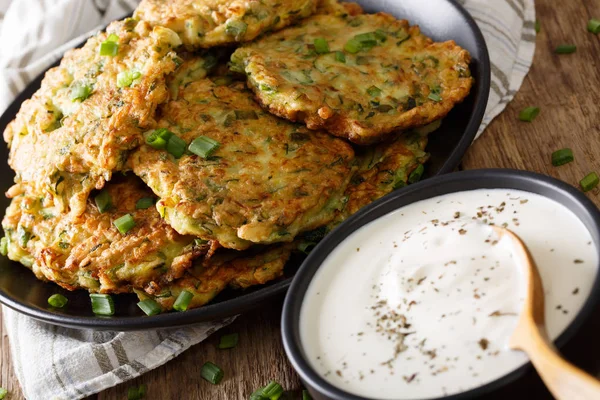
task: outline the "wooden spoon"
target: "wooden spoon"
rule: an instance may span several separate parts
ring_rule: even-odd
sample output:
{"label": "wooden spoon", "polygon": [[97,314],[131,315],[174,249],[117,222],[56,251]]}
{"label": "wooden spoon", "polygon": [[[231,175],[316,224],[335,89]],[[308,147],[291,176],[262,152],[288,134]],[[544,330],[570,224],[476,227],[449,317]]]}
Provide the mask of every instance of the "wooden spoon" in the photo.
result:
{"label": "wooden spoon", "polygon": [[492,226],[499,237],[506,236],[512,240],[515,253],[522,263],[524,276],[526,280],[526,295],[523,308],[516,327],[509,340],[510,349],[520,350],[526,353],[547,387],[558,400],[581,400],[600,399],[600,381],[568,362],[562,357],[549,338],[545,327],[544,294],[542,283],[537,267],[527,247],[515,233],[507,229],[496,226]]}

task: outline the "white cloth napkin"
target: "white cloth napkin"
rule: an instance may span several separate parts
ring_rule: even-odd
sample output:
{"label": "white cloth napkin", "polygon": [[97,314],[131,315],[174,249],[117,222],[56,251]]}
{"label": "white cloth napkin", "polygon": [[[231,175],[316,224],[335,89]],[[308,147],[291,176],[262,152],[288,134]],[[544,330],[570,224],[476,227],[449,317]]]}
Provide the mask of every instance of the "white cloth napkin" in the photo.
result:
{"label": "white cloth napkin", "polygon": [[[29,400],[80,399],[138,376],[169,361],[191,346],[200,342],[216,330],[234,319],[186,328],[152,332],[98,332],[61,328],[36,321],[4,307],[3,313],[14,365],[25,396]],[[13,99],[28,83],[69,49],[102,26],[130,12],[137,5],[137,0],[1,0],[0,5],[0,112],[4,111]],[[520,87],[531,65],[535,48],[535,13],[533,0],[458,0],[477,21],[485,37],[490,54],[492,70],[491,90],[485,115],[478,134],[502,111]]]}

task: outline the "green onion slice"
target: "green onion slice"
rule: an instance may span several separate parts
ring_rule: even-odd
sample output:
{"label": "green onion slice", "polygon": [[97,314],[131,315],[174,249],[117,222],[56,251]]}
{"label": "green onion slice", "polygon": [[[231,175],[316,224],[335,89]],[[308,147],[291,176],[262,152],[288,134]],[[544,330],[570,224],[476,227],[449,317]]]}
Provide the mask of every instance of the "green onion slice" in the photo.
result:
{"label": "green onion slice", "polygon": [[102,56],[107,56],[112,57],[117,55],[119,46],[115,41],[107,40],[103,41],[100,46],[99,53]]}
{"label": "green onion slice", "polygon": [[307,390],[303,390],[302,393],[302,400],[312,400],[312,398]]}
{"label": "green onion slice", "polygon": [[408,182],[412,184],[418,182],[421,178],[424,172],[424,168],[423,164],[419,164],[416,169],[413,170],[410,174],[408,178]]}
{"label": "green onion slice", "polygon": [[58,308],[62,308],[68,303],[68,299],[64,296],[60,294],[54,294],[49,297],[47,301],[50,306]]}
{"label": "green onion slice", "polygon": [[556,151],[552,153],[551,157],[553,166],[560,166],[568,163],[574,161],[574,156],[572,150],[569,148],[565,148]]}
{"label": "green onion slice", "polygon": [[283,390],[282,386],[278,383],[272,380],[269,384],[262,389],[262,396],[268,399],[273,400],[278,400],[281,396],[283,394]]}
{"label": "green onion slice", "polygon": [[335,60],[339,62],[344,63],[346,62],[346,58],[344,53],[340,51],[336,51],[335,54]]}
{"label": "green onion slice", "polygon": [[216,384],[220,383],[224,376],[224,372],[216,365],[210,362],[206,362],[202,367],[201,372],[201,377],[211,383]]}
{"label": "green onion slice", "polygon": [[145,197],[140,199],[136,202],[136,209],[147,209],[151,207],[155,204],[155,198],[149,197]]}
{"label": "green onion slice", "polygon": [[599,184],[600,180],[598,176],[595,172],[591,172],[583,178],[580,182],[581,187],[584,192],[586,192],[595,188]]}
{"label": "green onion slice", "polygon": [[570,45],[564,44],[557,47],[556,46],[555,53],[558,54],[570,54],[575,52],[576,50],[576,46],[574,45]]}
{"label": "green onion slice", "polygon": [[440,102],[442,99],[440,95],[432,92],[428,96],[429,99],[434,101],[436,102]]}
{"label": "green onion slice", "polygon": [[0,400],[4,399],[8,393],[8,392],[5,388],[1,388],[0,386]]}
{"label": "green onion slice", "polygon": [[220,349],[228,349],[236,347],[238,343],[239,338],[239,334],[237,333],[231,333],[233,334],[224,335],[220,337],[220,341],[218,347]]}
{"label": "green onion slice", "polygon": [[354,54],[359,52],[362,48],[361,42],[354,38],[346,42],[344,49],[345,50],[350,53]]}
{"label": "green onion slice", "polygon": [[153,131],[149,131],[144,134],[146,143],[152,147],[156,149],[165,149],[168,141],[173,134],[172,132],[165,128],[160,128]]}
{"label": "green onion slice", "polygon": [[0,240],[0,253],[2,256],[6,256],[8,253],[8,238],[4,237],[3,236]]}
{"label": "green onion slice", "polygon": [[540,108],[536,107],[528,107],[524,109],[519,113],[519,120],[527,122],[531,122],[536,118],[540,111]]}
{"label": "green onion slice", "polygon": [[600,32],[600,19],[593,18],[588,21],[587,28],[588,31],[595,34],[599,34]]}
{"label": "green onion slice", "polygon": [[137,305],[146,315],[151,316],[159,314],[163,311],[162,310],[160,306],[155,300],[151,299],[147,299],[137,303]]}
{"label": "green onion slice", "polygon": [[243,22],[238,20],[235,20],[230,22],[226,24],[225,32],[229,35],[236,37],[236,38],[242,36],[246,32],[247,28],[247,24]]}
{"label": "green onion slice", "polygon": [[207,158],[216,151],[220,147],[220,143],[208,137],[204,136],[199,136],[190,143],[189,147],[189,151],[203,158]]}
{"label": "green onion slice", "polygon": [[130,387],[128,390],[128,395],[127,399],[130,400],[140,400],[144,398],[147,392],[147,385],[143,384],[138,387]]}
{"label": "green onion slice", "polygon": [[367,93],[372,97],[376,97],[380,96],[382,92],[381,89],[375,86],[371,86],[367,89]]}
{"label": "green onion slice", "polygon": [[95,197],[94,200],[99,212],[102,213],[106,212],[108,210],[112,207],[112,200],[109,193],[106,189],[102,189]]}
{"label": "green onion slice", "polygon": [[71,88],[70,93],[70,98],[72,102],[79,101],[83,101],[90,96],[92,92],[92,88],[88,85],[86,85],[80,82],[76,82]]}
{"label": "green onion slice", "polygon": [[90,293],[90,297],[92,305],[92,310],[94,314],[101,315],[113,315],[115,312],[113,299],[110,295],[104,294]]}
{"label": "green onion slice", "polygon": [[186,148],[186,142],[178,136],[173,134],[169,139],[166,146],[166,150],[178,160],[185,152]]}
{"label": "green onion slice", "polygon": [[326,54],[330,52],[328,43],[325,39],[321,38],[316,38],[315,40],[314,38],[314,43],[315,51],[319,54]]}
{"label": "green onion slice", "polygon": [[121,234],[125,234],[135,226],[135,221],[132,215],[130,214],[126,214],[121,217],[115,220],[114,219],[114,224],[117,228]]}
{"label": "green onion slice", "polygon": [[535,23],[535,32],[538,33],[541,31],[541,25],[539,20],[536,20]]}
{"label": "green onion slice", "polygon": [[138,71],[132,70],[128,70],[126,71],[122,71],[117,74],[117,87],[122,88],[126,87],[130,87],[134,82],[136,80],[140,78],[142,74]]}
{"label": "green onion slice", "polygon": [[237,120],[249,120],[247,119],[253,120],[257,120],[258,118],[256,111],[252,110],[235,110],[235,115]]}
{"label": "green onion slice", "polygon": [[178,296],[176,300],[173,305],[173,309],[177,310],[178,311],[186,311],[193,297],[193,295],[191,292],[184,290]]}

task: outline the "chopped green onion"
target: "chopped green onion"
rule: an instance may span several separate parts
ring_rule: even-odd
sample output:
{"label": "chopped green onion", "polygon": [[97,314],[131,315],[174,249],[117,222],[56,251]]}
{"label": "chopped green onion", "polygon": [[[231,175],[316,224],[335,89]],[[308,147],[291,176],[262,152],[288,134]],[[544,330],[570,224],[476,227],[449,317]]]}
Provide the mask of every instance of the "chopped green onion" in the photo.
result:
{"label": "chopped green onion", "polygon": [[536,19],[535,24],[535,32],[538,33],[541,31],[541,25],[538,19],[537,21]]}
{"label": "chopped green onion", "polygon": [[216,365],[210,362],[206,362],[202,367],[201,372],[201,377],[213,384],[217,384],[220,383],[224,376],[224,372]]}
{"label": "chopped green onion", "polygon": [[154,205],[155,203],[155,198],[149,197],[145,197],[140,199],[136,202],[136,209],[147,209]]}
{"label": "chopped green onion", "polygon": [[22,248],[26,248],[27,244],[29,241],[31,237],[31,233],[27,230],[20,224],[19,224],[17,228],[17,232],[18,236],[19,244]]}
{"label": "chopped green onion", "polygon": [[340,51],[336,51],[335,54],[335,60],[339,62],[345,63],[346,62],[346,58],[344,53]]}
{"label": "chopped green onion", "polygon": [[314,41],[315,52],[316,50],[317,54],[326,54],[330,52],[328,43],[325,39],[321,38],[316,38]]}
{"label": "chopped green onion", "polygon": [[103,189],[95,196],[94,200],[99,212],[103,213],[112,207],[112,200],[109,193],[106,189]]}
{"label": "chopped green onion", "polygon": [[568,163],[574,161],[573,151],[569,148],[565,148],[556,151],[552,153],[551,157],[553,166],[560,166]]}
{"label": "chopped green onion", "polygon": [[108,40],[107,38],[107,40],[101,43],[99,53],[102,56],[108,56],[112,57],[117,55],[118,54],[119,44],[114,41]]}
{"label": "chopped green onion", "polygon": [[238,20],[235,20],[230,22],[226,24],[225,32],[229,35],[236,37],[236,38],[241,36],[246,32],[247,28],[247,24],[243,22]]}
{"label": "chopped green onion", "polygon": [[138,387],[130,387],[128,390],[128,395],[127,399],[130,400],[140,400],[144,398],[147,392],[147,385],[143,384]]}
{"label": "chopped green onion", "polygon": [[117,228],[121,234],[125,234],[135,226],[135,221],[132,215],[130,214],[126,214],[121,217],[115,220],[114,219],[114,224]]}
{"label": "chopped green onion", "polygon": [[0,253],[2,256],[6,256],[8,252],[8,238],[4,237],[3,236],[0,240]]}
{"label": "chopped green onion", "polygon": [[312,400],[312,398],[309,393],[308,390],[303,390],[302,393],[302,400]]}
{"label": "chopped green onion", "polygon": [[60,294],[54,294],[49,297],[47,301],[49,305],[53,307],[60,308],[64,307],[68,302],[68,299],[64,296]]}
{"label": "chopped green onion", "polygon": [[528,107],[524,109],[519,113],[519,120],[526,122],[531,122],[536,118],[540,111],[540,108],[536,107]]}
{"label": "chopped green onion", "polygon": [[269,400],[262,395],[262,389],[263,389],[262,387],[258,389],[250,395],[249,400]]}
{"label": "chopped green onion", "polygon": [[345,50],[350,53],[354,54],[359,52],[362,48],[361,42],[354,38],[346,42],[344,49]]}
{"label": "chopped green onion", "polygon": [[93,313],[99,315],[113,315],[115,312],[113,299],[110,295],[104,294],[90,293],[92,308]]}
{"label": "chopped green onion", "polygon": [[570,54],[575,52],[576,50],[576,46],[574,45],[558,45],[560,46],[556,47],[555,52],[557,54]]}
{"label": "chopped green onion", "polygon": [[580,181],[580,185],[581,185],[583,191],[586,192],[593,189],[599,184],[600,180],[598,176],[595,172],[592,172],[587,175]]}
{"label": "chopped green onion", "polygon": [[167,143],[166,150],[178,160],[185,152],[186,148],[186,142],[178,136],[173,134],[169,139]]}
{"label": "chopped green onion", "polygon": [[159,314],[163,311],[162,310],[160,306],[157,302],[152,299],[147,299],[137,303],[138,306],[146,315],[151,316]]}
{"label": "chopped green onion", "polygon": [[165,128],[160,128],[150,132],[145,133],[145,139],[147,144],[156,149],[165,149],[168,141],[173,134],[172,132]]}
{"label": "chopped green onion", "polygon": [[356,58],[356,64],[359,65],[366,65],[370,63],[372,59],[372,57],[358,56]]}
{"label": "chopped green onion", "polygon": [[76,101],[83,101],[89,97],[92,92],[92,88],[91,87],[80,82],[76,82],[71,88],[70,93],[70,97],[71,101],[75,102]]}
{"label": "chopped green onion", "polygon": [[117,43],[119,40],[119,36],[115,34],[111,33],[107,38],[105,41],[109,42],[113,42]]}
{"label": "chopped green onion", "polygon": [[387,36],[386,32],[381,29],[377,29],[374,33],[375,36],[378,40],[383,42],[387,40]]}
{"label": "chopped green onion", "polygon": [[209,243],[209,241],[208,240],[204,240],[199,238],[195,238],[194,240],[194,244],[195,246],[199,246],[204,245]]}
{"label": "chopped green onion", "polygon": [[236,347],[238,343],[239,338],[239,334],[237,333],[232,333],[234,334],[230,334],[221,336],[219,345],[218,346],[219,349],[228,349]]}
{"label": "chopped green onion", "polygon": [[431,92],[428,96],[429,99],[434,101],[436,102],[440,102],[442,99],[440,95],[436,93]]}
{"label": "chopped green onion", "polygon": [[122,88],[131,86],[135,80],[141,77],[141,73],[138,71],[134,71],[136,70],[131,71],[127,70],[128,71],[122,71],[117,74],[117,87]]}
{"label": "chopped green onion", "polygon": [[195,139],[192,142],[189,146],[189,151],[203,158],[207,158],[212,154],[219,148],[220,144],[216,141],[208,137],[204,136],[200,136]]}
{"label": "chopped green onion", "polygon": [[408,178],[408,182],[412,184],[418,182],[421,178],[424,172],[424,168],[423,164],[419,164],[416,169],[413,170],[410,174]]}
{"label": "chopped green onion", "polygon": [[274,381],[271,381],[267,386],[262,389],[262,396],[270,400],[278,400],[281,396],[283,394],[283,390],[282,386],[278,383]]}
{"label": "chopped green onion", "polygon": [[0,400],[4,399],[5,397],[8,393],[9,392],[5,389],[0,387]]}
{"label": "chopped green onion", "polygon": [[308,241],[303,241],[297,246],[298,250],[306,254],[307,254],[311,253],[309,249],[317,245],[315,244],[317,243]]}
{"label": "chopped green onion", "polygon": [[191,292],[184,290],[178,296],[176,300],[173,305],[173,309],[177,310],[178,311],[186,311],[193,297],[193,295]]}
{"label": "chopped green onion", "polygon": [[600,19],[593,18],[588,21],[587,30],[592,33],[597,34],[599,34],[600,32]]}
{"label": "chopped green onion", "polygon": [[377,87],[375,86],[371,86],[367,89],[367,93],[372,97],[377,97],[381,95],[382,91]]}
{"label": "chopped green onion", "polygon": [[256,111],[252,110],[235,110],[235,115],[237,120],[246,120],[250,119],[253,120],[257,120],[258,118]]}

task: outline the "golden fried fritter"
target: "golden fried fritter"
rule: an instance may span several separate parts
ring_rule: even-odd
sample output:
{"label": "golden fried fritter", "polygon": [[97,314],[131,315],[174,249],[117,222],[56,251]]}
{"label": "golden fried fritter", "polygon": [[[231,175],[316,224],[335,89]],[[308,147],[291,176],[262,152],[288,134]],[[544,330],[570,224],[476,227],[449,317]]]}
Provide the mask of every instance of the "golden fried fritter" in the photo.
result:
{"label": "golden fried fritter", "polygon": [[469,53],[451,41],[436,43],[422,34],[417,26],[409,26],[408,22],[384,13],[355,15],[348,14],[316,15],[302,21],[297,25],[265,37],[237,49],[231,56],[232,69],[247,74],[248,83],[259,101],[273,113],[293,121],[302,121],[311,129],[325,129],[334,135],[347,138],[354,143],[369,144],[382,140],[393,132],[427,124],[441,118],[468,95],[472,82],[468,66],[470,59]]}
{"label": "golden fried fritter", "polygon": [[354,152],[348,144],[323,132],[309,132],[306,128],[275,117],[260,108],[242,82],[219,86],[219,80],[201,79],[181,85],[177,99],[161,105],[159,125],[181,138],[188,145],[198,138],[217,142],[218,148],[210,156],[204,157],[189,152],[178,159],[164,150],[158,150],[144,144],[131,155],[129,162],[133,171],[145,181],[160,198],[157,207],[171,226],[181,234],[192,234],[206,240],[215,240],[225,247],[239,250],[247,248],[253,243],[263,244],[292,241],[298,233],[329,223],[341,205],[341,197],[351,176]]}
{"label": "golden fried fritter", "polygon": [[153,25],[163,26],[169,28],[178,33],[184,45],[190,50],[198,47],[206,48],[241,42],[251,41],[263,32],[276,31],[314,13],[316,8],[316,0],[187,0],[143,0],[135,12],[135,18],[149,22]]}
{"label": "golden fried fritter", "polygon": [[164,310],[172,309],[174,303],[181,292],[185,290],[194,294],[188,308],[196,308],[206,304],[227,287],[242,288],[264,284],[282,276],[285,265],[289,258],[292,251],[295,247],[294,243],[280,245],[273,245],[245,251],[225,251],[217,254],[209,259],[197,262],[192,269],[187,270],[183,278],[177,280],[171,284],[142,291],[136,291],[141,300],[151,298],[158,302]]}
{"label": "golden fried fritter", "polygon": [[[193,237],[179,235],[162,219],[153,204],[146,204],[149,208],[137,210],[136,205],[141,198],[154,198],[153,194],[137,177],[130,176],[108,183],[104,189],[108,194],[113,207],[101,214],[93,200],[89,199],[85,212],[79,216],[64,214],[47,198],[30,195],[20,195],[13,199],[2,222],[8,242],[8,257],[32,269],[38,278],[52,281],[69,290],[81,288],[94,292],[113,293],[131,292],[133,287],[140,288],[153,287],[160,284],[168,283],[182,276],[185,270],[191,266],[193,259],[207,251],[207,245],[196,244]],[[114,225],[116,219],[130,213],[136,225],[125,234],[120,233]]]}
{"label": "golden fried fritter", "polygon": [[147,24],[128,19],[112,23],[105,31],[89,39],[83,47],[67,52],[60,65],[48,71],[39,89],[30,100],[25,101],[16,117],[5,130],[4,137],[10,148],[9,165],[17,172],[16,185],[7,193],[12,197],[28,192],[53,197],[56,204],[63,211],[69,210],[78,215],[84,212],[87,198],[91,190],[101,188],[114,171],[122,170],[128,151],[138,146],[143,139],[142,132],[153,125],[156,106],[169,98],[164,76],[174,71],[179,60],[172,49],[180,43],[178,36],[172,31],[161,27],[152,28]]}

